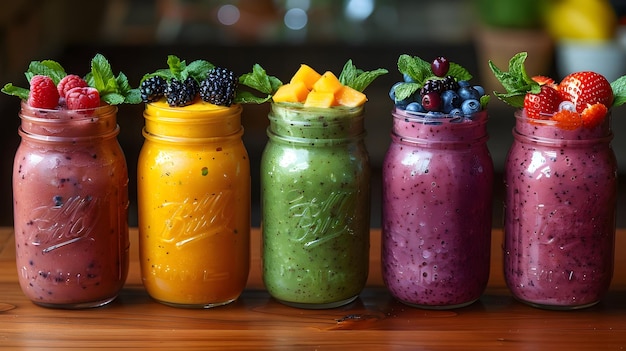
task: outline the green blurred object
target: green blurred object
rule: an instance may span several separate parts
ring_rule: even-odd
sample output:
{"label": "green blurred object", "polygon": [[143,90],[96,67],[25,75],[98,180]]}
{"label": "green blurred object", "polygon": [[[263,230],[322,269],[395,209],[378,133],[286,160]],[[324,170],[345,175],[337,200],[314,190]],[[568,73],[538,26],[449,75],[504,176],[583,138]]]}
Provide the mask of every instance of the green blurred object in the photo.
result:
{"label": "green blurred object", "polygon": [[546,4],[546,0],[475,0],[479,18],[488,26],[510,28],[537,28],[542,26],[543,18],[543,10]]}

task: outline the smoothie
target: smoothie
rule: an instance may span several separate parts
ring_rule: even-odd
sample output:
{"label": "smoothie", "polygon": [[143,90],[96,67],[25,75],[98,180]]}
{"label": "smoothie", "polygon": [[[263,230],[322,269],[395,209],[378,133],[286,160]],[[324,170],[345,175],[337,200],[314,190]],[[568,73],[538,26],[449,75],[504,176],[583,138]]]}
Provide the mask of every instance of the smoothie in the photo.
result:
{"label": "smoothie", "polygon": [[611,281],[613,270],[616,196],[616,160],[610,145],[612,137],[609,118],[593,129],[583,128],[568,131],[557,127],[553,121],[529,120],[524,112],[518,111],[516,115],[515,139],[507,158],[505,174],[506,190],[504,260],[505,279],[514,296],[521,300],[540,307],[557,308],[581,308],[597,303],[607,291]]}
{"label": "smoothie", "polygon": [[363,122],[362,107],[306,108],[296,104],[273,103],[270,114],[269,141],[262,156],[261,181],[263,248],[263,279],[270,294],[281,302],[298,307],[313,308],[329,308],[344,304],[354,299],[364,287],[367,278],[369,257],[370,173],[367,153],[363,141]]}
{"label": "smoothie", "polygon": [[248,154],[241,140],[243,132],[240,119],[242,109],[240,105],[226,107],[200,101],[183,107],[169,107],[165,100],[147,103],[144,115],[146,123],[143,133],[146,139],[139,156],[138,171],[138,183],[140,258],[142,277],[145,288],[153,298],[163,303],[180,307],[196,307],[205,308],[226,304],[236,299],[244,289],[249,271],[250,198],[250,175]]}
{"label": "smoothie", "polygon": [[35,303],[46,306],[74,308],[99,306],[113,300],[123,285],[127,276],[129,247],[127,218],[128,204],[128,178],[125,158],[116,139],[119,129],[116,123],[117,107],[107,106],[89,110],[50,110],[34,109],[23,102],[20,114],[22,122],[19,132],[22,141],[15,156],[13,176],[14,220],[16,243],[16,259],[20,284],[23,291]]}
{"label": "smoothie", "polygon": [[486,145],[486,133],[487,111],[482,111],[468,118],[431,118],[423,114],[413,114],[396,107],[393,114],[392,142],[385,157],[383,165],[382,232],[382,273],[385,284],[394,297],[407,304],[424,308],[451,308],[464,306],[477,300],[484,291],[489,277],[492,204],[493,164]]}

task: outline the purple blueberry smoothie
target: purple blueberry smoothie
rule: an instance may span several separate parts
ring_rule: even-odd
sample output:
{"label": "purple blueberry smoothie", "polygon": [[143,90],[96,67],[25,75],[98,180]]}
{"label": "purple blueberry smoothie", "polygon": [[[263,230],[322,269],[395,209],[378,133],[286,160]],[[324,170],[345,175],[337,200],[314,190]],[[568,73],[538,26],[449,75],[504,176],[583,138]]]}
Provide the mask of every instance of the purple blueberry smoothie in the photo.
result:
{"label": "purple blueberry smoothie", "polygon": [[385,284],[393,296],[404,303],[421,308],[455,308],[470,304],[478,299],[484,291],[489,277],[492,204],[493,163],[486,145],[487,135],[486,129],[487,111],[482,111],[469,117],[443,118],[429,118],[422,114],[409,113],[396,108],[393,114],[392,141],[383,164],[382,272]]}
{"label": "purple blueberry smoothie", "polygon": [[610,144],[612,137],[609,118],[593,129],[581,128],[571,131],[560,129],[552,121],[538,120],[530,121],[521,110],[516,115],[516,125],[513,131],[514,140],[506,161],[505,178],[506,191],[505,214],[504,272],[507,285],[516,298],[533,306],[554,309],[571,309],[587,307],[596,304],[607,291],[612,278],[614,251],[617,169],[615,157]]}

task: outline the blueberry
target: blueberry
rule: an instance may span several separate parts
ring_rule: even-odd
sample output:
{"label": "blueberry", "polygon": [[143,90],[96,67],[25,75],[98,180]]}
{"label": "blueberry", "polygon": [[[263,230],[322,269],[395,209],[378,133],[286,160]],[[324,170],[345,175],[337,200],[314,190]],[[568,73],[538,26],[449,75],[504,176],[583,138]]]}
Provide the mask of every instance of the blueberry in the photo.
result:
{"label": "blueberry", "polygon": [[486,95],[485,94],[485,90],[482,86],[478,85],[474,85],[473,88],[478,91],[479,95],[480,96]]}
{"label": "blueberry", "polygon": [[412,102],[407,105],[406,106],[406,111],[415,112],[426,112],[426,111],[422,105],[418,102]]}
{"label": "blueberry", "polygon": [[463,80],[457,82],[460,88],[461,87],[469,87],[470,85],[469,81]]}
{"label": "blueberry", "polygon": [[410,83],[414,83],[415,81],[411,76],[406,73],[405,74],[404,72],[403,77],[404,82]]}
{"label": "blueberry", "polygon": [[389,92],[389,97],[393,100],[395,101],[395,90],[397,86],[403,83],[404,82],[396,82],[391,88]]}
{"label": "blueberry", "polygon": [[478,91],[472,87],[468,86],[466,87],[460,87],[457,92],[460,97],[463,101],[472,99],[477,100],[479,99],[481,95],[480,95]]}
{"label": "blueberry", "polygon": [[461,108],[455,108],[448,112],[449,116],[454,117],[464,116],[463,111],[462,112]]}
{"label": "blueberry", "polygon": [[463,102],[461,106],[461,107],[463,114],[468,115],[478,112],[481,110],[481,106],[479,101],[476,99],[469,99],[464,101]]}
{"label": "blueberry", "polygon": [[451,90],[446,90],[441,94],[442,106],[442,110],[444,113],[448,113],[455,108],[461,107],[460,106],[462,101],[458,94],[455,91]]}

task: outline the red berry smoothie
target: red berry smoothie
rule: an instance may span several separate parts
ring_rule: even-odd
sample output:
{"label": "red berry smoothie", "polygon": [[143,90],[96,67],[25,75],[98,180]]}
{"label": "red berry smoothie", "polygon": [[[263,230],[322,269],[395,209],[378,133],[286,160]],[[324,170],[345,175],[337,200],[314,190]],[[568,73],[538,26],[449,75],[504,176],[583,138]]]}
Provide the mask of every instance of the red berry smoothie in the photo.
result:
{"label": "red berry smoothie", "polygon": [[486,130],[487,112],[483,111],[466,118],[430,118],[396,109],[393,114],[392,142],[386,155],[383,166],[382,271],[385,284],[394,297],[407,304],[424,308],[453,308],[467,305],[477,300],[484,291],[489,277],[492,210],[493,163],[486,145],[487,135]]}
{"label": "red berry smoothie", "polygon": [[506,161],[505,178],[506,189],[505,210],[504,272],[507,285],[517,299],[538,307],[561,309],[583,308],[597,303],[607,291],[612,278],[614,251],[617,169],[615,157],[610,144],[612,137],[609,118],[593,129],[581,128],[571,131],[560,129],[552,121],[530,120],[520,110],[516,114],[516,125],[513,132],[514,140]]}
{"label": "red berry smoothie", "polygon": [[14,158],[13,184],[16,257],[19,281],[24,294],[37,304],[52,307],[72,308],[95,307],[109,302],[115,298],[125,281],[128,269],[128,179],[126,161],[117,140],[116,107],[112,106],[76,111],[35,109],[23,103],[20,115],[22,122],[19,132],[22,140]]}

